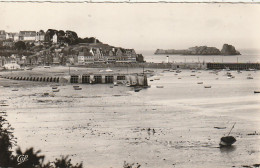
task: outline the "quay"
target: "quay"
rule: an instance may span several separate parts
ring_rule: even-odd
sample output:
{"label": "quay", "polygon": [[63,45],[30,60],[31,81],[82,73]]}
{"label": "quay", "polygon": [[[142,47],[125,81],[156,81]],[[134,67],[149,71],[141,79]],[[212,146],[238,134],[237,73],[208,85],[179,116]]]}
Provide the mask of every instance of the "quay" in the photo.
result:
{"label": "quay", "polygon": [[134,73],[136,74],[123,74],[103,73],[98,73],[92,74],[94,73],[91,73],[87,74],[76,74],[61,76],[60,77],[54,76],[40,76],[42,77],[36,76],[17,76],[13,75],[7,76],[1,76],[1,78],[9,79],[14,80],[22,80],[28,81],[47,82],[63,83],[82,84],[123,84],[129,86],[148,86],[147,78],[146,74]]}
{"label": "quay", "polygon": [[231,70],[247,70],[252,69],[259,70],[260,68],[260,63],[207,63],[207,69],[225,69],[229,68]]}

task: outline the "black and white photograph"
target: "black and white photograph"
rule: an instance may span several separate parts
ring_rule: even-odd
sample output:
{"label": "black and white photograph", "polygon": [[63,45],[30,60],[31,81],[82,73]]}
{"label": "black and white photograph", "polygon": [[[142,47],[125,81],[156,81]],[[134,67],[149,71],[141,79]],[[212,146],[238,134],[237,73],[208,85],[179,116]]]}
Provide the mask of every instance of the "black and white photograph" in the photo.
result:
{"label": "black and white photograph", "polygon": [[21,1],[0,1],[0,168],[245,168],[256,168],[260,166],[260,2],[225,2],[216,0],[216,2],[194,2],[168,1],[164,2],[148,1],[123,1],[119,2],[95,0],[91,1]]}

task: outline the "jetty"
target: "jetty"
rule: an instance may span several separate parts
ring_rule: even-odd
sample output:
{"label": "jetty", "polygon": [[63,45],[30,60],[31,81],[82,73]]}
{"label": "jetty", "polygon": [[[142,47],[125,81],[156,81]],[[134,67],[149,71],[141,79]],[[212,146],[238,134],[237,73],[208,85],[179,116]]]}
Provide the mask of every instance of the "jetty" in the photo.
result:
{"label": "jetty", "polygon": [[133,74],[107,73],[89,73],[87,74],[74,74],[62,76],[56,77],[58,76],[15,76],[17,75],[1,76],[1,78],[2,78],[14,80],[33,81],[40,82],[51,82],[58,83],[87,84],[123,84],[129,86],[148,86],[146,74],[138,73]]}

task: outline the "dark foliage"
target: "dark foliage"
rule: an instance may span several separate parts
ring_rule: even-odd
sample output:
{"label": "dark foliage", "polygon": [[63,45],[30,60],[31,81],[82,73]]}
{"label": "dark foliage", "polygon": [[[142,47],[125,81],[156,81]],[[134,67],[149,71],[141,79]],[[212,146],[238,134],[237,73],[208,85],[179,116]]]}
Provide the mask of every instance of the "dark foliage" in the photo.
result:
{"label": "dark foliage", "polygon": [[72,165],[71,163],[71,159],[68,158],[68,156],[63,156],[59,159],[56,159],[54,163],[55,167],[58,168],[82,168],[83,164],[82,166],[82,163],[78,164],[78,162],[76,165]]}
{"label": "dark foliage", "polygon": [[22,155],[27,156],[28,156],[28,160],[27,160],[20,164],[18,164],[18,163],[17,161],[16,167],[17,168],[32,168],[41,167],[43,166],[44,156],[44,155],[39,156],[40,150],[35,152],[33,148],[28,149],[25,151],[23,153],[19,147],[16,151],[16,155],[15,160],[16,162],[18,157]]}
{"label": "dark foliage", "polygon": [[15,49],[20,50],[26,50],[26,45],[23,41],[19,41],[15,43]]}
{"label": "dark foliage", "polygon": [[13,135],[13,129],[6,119],[5,120],[6,113],[4,112],[0,112],[0,167],[4,167],[11,166],[15,163],[13,163],[13,158],[11,149],[16,145],[16,139]]}

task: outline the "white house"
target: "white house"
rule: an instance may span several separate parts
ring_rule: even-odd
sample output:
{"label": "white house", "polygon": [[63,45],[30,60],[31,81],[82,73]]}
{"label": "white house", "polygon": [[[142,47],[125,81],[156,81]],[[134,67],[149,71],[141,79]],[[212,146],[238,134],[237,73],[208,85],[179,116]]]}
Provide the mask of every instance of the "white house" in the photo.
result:
{"label": "white house", "polygon": [[53,35],[53,43],[57,43],[58,41],[58,37],[56,33]]}

